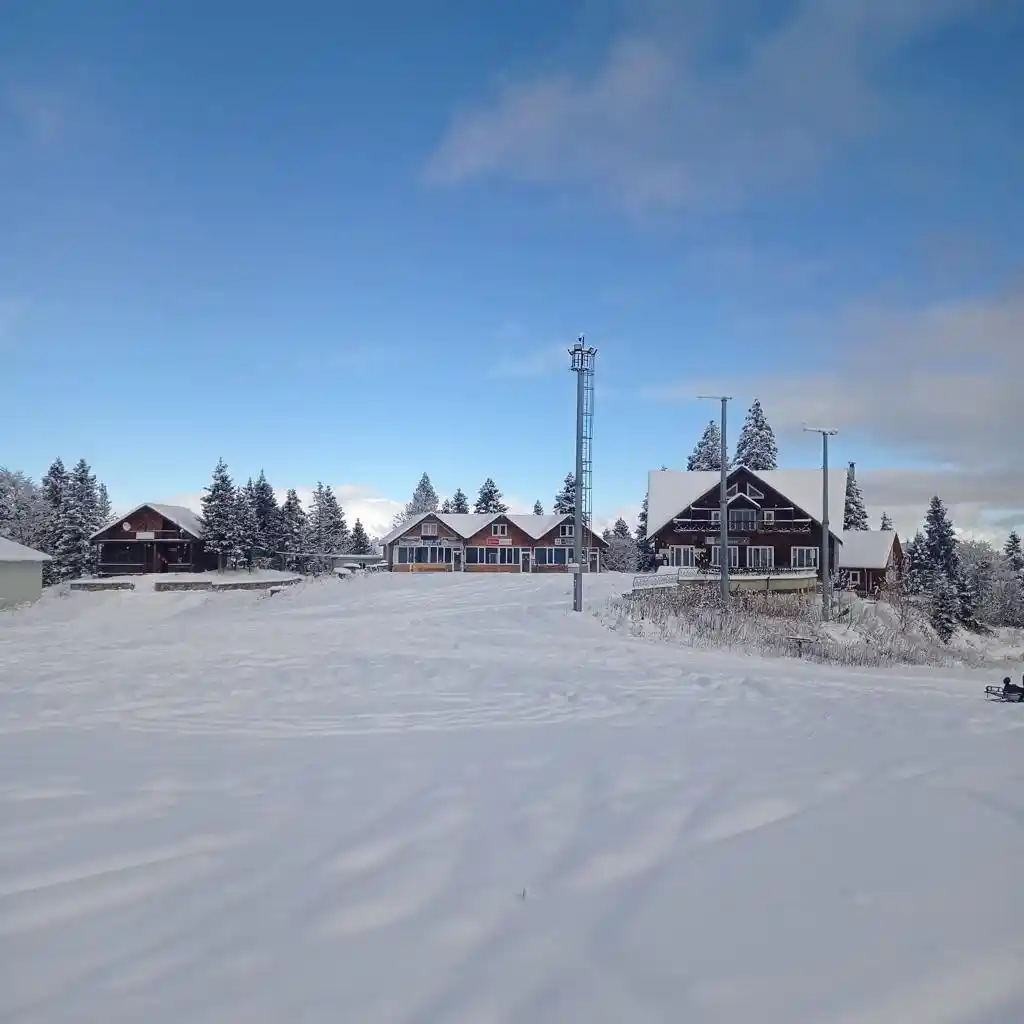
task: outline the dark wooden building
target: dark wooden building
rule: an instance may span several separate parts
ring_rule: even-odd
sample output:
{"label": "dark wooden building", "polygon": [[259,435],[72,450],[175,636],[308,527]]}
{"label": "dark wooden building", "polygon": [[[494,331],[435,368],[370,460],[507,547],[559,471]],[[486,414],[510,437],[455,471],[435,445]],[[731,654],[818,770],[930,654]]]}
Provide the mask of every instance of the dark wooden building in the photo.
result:
{"label": "dark wooden building", "polygon": [[[456,571],[500,573],[541,572],[567,572],[573,562],[573,515],[547,515],[468,513],[464,514],[424,513],[405,523],[382,539],[384,559],[392,571],[439,572]],[[602,538],[586,528],[584,539],[584,571],[600,571],[601,553],[608,547]]]}
{"label": "dark wooden building", "polygon": [[904,566],[904,552],[896,531],[869,530],[865,531],[847,531],[844,535],[840,563],[841,576],[848,587],[863,596],[873,596],[878,594],[890,576],[902,570]]}
{"label": "dark wooden building", "polygon": [[93,535],[90,541],[98,547],[99,574],[104,576],[172,572],[197,572],[216,568],[216,559],[204,550],[201,521],[195,512],[182,506],[146,503],[141,505]]}
{"label": "dark wooden building", "polygon": [[[818,569],[822,532],[822,474],[820,470],[780,470],[756,472],[738,466],[727,476],[729,567],[739,572],[766,572],[783,569]],[[703,548],[708,550],[711,566],[720,566],[720,474],[716,472],[660,470],[649,473],[648,510],[648,533],[656,558],[665,566],[696,567]],[[829,553],[831,567],[839,566],[847,470],[829,470]]]}

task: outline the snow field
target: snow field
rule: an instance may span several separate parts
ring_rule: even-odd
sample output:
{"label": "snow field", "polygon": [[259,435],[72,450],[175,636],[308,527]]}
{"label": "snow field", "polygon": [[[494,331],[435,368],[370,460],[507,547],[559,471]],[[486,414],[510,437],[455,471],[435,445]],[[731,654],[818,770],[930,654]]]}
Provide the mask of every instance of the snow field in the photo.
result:
{"label": "snow field", "polygon": [[[1009,1022],[1024,1019],[1024,805],[1020,754],[1024,706],[988,704],[979,695],[987,676],[904,669],[892,674],[689,650],[608,632],[593,614],[572,615],[569,576],[391,576],[314,581],[269,598],[251,593],[89,593],[49,599],[0,621],[0,1021],[357,1021],[373,1024],[672,1021],[759,1022]],[[626,588],[624,578],[586,578],[590,610]]]}

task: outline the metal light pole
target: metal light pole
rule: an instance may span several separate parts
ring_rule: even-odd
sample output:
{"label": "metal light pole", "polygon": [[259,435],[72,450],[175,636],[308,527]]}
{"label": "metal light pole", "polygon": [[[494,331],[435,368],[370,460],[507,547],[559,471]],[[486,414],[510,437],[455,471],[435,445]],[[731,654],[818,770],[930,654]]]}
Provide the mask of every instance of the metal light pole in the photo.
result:
{"label": "metal light pole", "polygon": [[588,518],[591,481],[591,451],[593,420],[593,380],[596,349],[584,347],[584,339],[581,334],[576,345],[568,350],[571,357],[571,369],[577,376],[576,447],[573,553],[575,565],[573,588],[573,607],[575,612],[583,612],[583,583],[584,529]]}
{"label": "metal light pole", "polygon": [[721,420],[720,431],[721,435],[720,470],[720,574],[721,595],[724,602],[729,599],[729,551],[727,479],[728,475],[727,432],[727,405],[732,396],[717,396],[701,395],[697,397],[702,400],[716,400],[721,402]]}
{"label": "metal light pole", "polygon": [[837,435],[838,431],[833,429],[810,427],[804,426],[804,431],[819,433],[822,438],[822,514],[821,524],[822,530],[819,560],[822,584],[822,613],[823,621],[829,621],[831,617],[831,579],[829,549],[829,486],[828,473],[829,469],[828,448],[829,437]]}

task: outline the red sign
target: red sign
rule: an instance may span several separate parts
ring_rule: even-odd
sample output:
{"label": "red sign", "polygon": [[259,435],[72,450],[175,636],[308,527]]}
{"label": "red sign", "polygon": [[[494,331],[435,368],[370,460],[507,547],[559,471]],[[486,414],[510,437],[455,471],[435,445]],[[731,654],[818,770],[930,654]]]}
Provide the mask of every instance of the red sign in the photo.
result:
{"label": "red sign", "polygon": [[486,536],[483,542],[485,546],[510,546],[512,543],[512,538],[505,536]]}

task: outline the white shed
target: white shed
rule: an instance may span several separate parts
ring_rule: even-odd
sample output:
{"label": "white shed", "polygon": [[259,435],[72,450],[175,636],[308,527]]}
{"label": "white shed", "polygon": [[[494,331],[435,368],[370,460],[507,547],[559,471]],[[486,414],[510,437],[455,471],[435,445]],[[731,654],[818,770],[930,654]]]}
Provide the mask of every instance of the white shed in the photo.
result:
{"label": "white shed", "polygon": [[42,592],[42,569],[43,563],[50,560],[50,556],[4,537],[0,537],[0,609],[7,608],[38,600]]}

